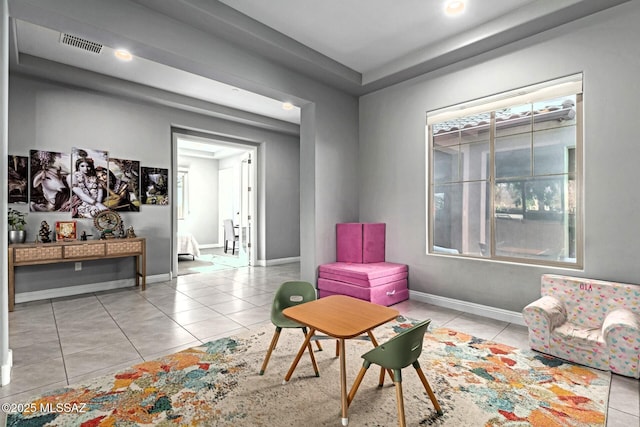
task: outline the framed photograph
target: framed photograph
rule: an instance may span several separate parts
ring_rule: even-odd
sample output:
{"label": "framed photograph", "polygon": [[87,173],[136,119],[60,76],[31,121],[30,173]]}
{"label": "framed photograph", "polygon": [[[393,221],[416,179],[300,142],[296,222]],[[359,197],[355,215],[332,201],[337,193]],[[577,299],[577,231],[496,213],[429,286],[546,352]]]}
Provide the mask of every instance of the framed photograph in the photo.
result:
{"label": "framed photograph", "polygon": [[56,233],[56,241],[71,240],[76,240],[77,236],[76,235],[76,221],[57,221],[55,229]]}
{"label": "framed photograph", "polygon": [[141,203],[140,200],[140,178],[140,162],[135,160],[113,158],[109,158],[108,194],[104,203],[110,210],[121,211],[139,212]]}
{"label": "framed photograph", "polygon": [[73,147],[71,157],[71,162],[73,169],[71,173],[71,206],[72,218],[93,218],[100,212],[108,209],[104,204],[107,196],[108,180],[108,152],[99,150]]}
{"label": "framed photograph", "polygon": [[29,186],[30,190],[30,212],[70,212],[70,189],[67,178],[70,172],[69,168],[71,156],[63,153],[35,150],[30,150]]}
{"label": "framed photograph", "polygon": [[141,169],[141,175],[142,181],[141,196],[142,204],[153,205],[169,205],[168,188],[168,169],[163,168],[147,167],[142,166]]}
{"label": "framed photograph", "polygon": [[8,203],[27,203],[28,195],[28,170],[29,158],[26,156],[22,156],[8,155]]}

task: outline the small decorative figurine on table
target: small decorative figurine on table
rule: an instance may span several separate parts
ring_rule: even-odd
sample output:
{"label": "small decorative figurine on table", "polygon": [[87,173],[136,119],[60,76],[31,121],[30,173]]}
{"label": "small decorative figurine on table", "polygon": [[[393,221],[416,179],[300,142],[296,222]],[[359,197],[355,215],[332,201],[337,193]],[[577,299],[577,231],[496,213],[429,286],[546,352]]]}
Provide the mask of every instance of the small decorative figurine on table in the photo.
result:
{"label": "small decorative figurine on table", "polygon": [[47,222],[42,220],[39,232],[40,239],[42,243],[49,243],[51,242],[50,233],[51,233],[50,228]]}
{"label": "small decorative figurine on table", "polygon": [[127,230],[127,238],[135,238],[136,236],[133,226],[129,226],[129,228]]}
{"label": "small decorative figurine on table", "polygon": [[83,241],[87,241],[87,239],[88,235],[87,235],[86,231],[84,231],[81,233],[80,240]]}

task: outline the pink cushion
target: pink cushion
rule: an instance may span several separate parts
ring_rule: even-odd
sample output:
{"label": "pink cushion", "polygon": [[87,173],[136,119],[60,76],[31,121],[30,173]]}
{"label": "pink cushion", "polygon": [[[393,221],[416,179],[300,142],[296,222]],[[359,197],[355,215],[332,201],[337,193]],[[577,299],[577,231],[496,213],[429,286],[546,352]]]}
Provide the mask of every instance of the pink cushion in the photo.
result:
{"label": "pink cushion", "polygon": [[386,262],[363,264],[346,263],[340,262],[324,264],[319,266],[319,275],[326,273],[337,274],[346,277],[367,281],[406,272],[408,271],[408,265]]}
{"label": "pink cushion", "polygon": [[361,223],[338,223],[336,226],[336,260],[340,262],[363,263],[363,229]]}
{"label": "pink cushion", "polygon": [[362,245],[363,249],[362,260],[363,263],[376,263],[385,261],[385,243],[386,223],[363,223],[363,241]]}
{"label": "pink cushion", "polygon": [[409,276],[407,271],[395,273],[390,275],[372,279],[363,279],[347,275],[346,275],[324,271],[320,271],[318,277],[321,278],[339,281],[358,286],[365,287],[373,287],[382,285],[394,281],[405,279]]}
{"label": "pink cushion", "polygon": [[364,288],[359,286],[351,285],[341,282],[324,279],[319,279],[319,294],[320,298],[331,295],[345,295],[364,300],[369,301],[376,304],[388,306],[409,299],[409,292],[407,286],[407,280],[405,279],[388,283],[384,285],[368,288]]}

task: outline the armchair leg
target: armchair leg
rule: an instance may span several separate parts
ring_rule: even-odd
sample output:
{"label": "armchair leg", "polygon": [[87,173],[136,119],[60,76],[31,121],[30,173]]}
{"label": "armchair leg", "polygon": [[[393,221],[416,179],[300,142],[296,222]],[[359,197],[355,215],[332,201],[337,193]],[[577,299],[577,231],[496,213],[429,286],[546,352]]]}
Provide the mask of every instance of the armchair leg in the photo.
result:
{"label": "armchair leg", "polygon": [[424,386],[427,393],[438,415],[442,415],[443,413],[438,401],[429,384],[417,360],[413,365],[421,381]]}
{"label": "armchair leg", "polygon": [[274,350],[277,344],[281,330],[281,328],[277,327],[276,328],[271,343],[264,360],[263,364],[259,373],[259,375],[263,375],[266,370],[272,351]]}

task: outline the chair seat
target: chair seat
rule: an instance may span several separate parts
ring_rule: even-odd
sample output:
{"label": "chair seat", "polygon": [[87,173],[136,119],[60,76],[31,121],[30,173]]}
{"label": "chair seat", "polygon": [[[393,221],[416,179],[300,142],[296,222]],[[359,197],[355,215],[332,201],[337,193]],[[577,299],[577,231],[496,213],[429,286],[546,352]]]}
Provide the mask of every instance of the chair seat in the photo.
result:
{"label": "chair seat", "polygon": [[274,326],[282,328],[301,328],[304,326],[296,322],[288,318],[287,318],[281,314],[280,314],[276,316],[272,316],[271,320],[274,325]]}

